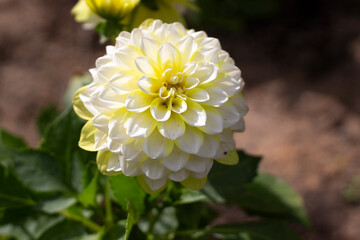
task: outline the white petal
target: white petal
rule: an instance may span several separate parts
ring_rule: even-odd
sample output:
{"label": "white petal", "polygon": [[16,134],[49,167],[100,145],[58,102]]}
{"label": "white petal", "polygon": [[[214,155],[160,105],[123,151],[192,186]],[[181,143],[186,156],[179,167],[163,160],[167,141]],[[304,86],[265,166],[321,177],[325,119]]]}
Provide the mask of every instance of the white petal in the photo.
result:
{"label": "white petal", "polygon": [[218,150],[219,146],[219,141],[215,135],[204,135],[204,139],[203,143],[198,152],[197,155],[206,158],[214,158]]}
{"label": "white petal", "polygon": [[158,159],[148,159],[141,163],[141,168],[143,172],[148,178],[153,179],[158,179],[163,178],[167,175],[168,171],[162,164]]}
{"label": "white petal", "polygon": [[212,107],[204,107],[205,111],[206,111],[207,117],[206,123],[204,126],[200,127],[200,130],[204,131],[206,133],[211,135],[221,133],[223,130],[223,120],[222,116],[218,110],[216,108]]}
{"label": "white petal", "polygon": [[234,104],[240,114],[240,117],[244,117],[249,110],[249,108],[243,97],[239,94],[233,96],[228,100],[230,100],[232,104]]}
{"label": "white petal", "polygon": [[151,38],[143,37],[140,42],[140,47],[141,49],[144,53],[144,55],[149,57],[153,60],[155,61],[157,58],[157,52],[159,48],[159,45],[157,41],[153,38]]}
{"label": "white petal", "polygon": [[183,151],[189,153],[194,154],[198,153],[199,150],[204,141],[202,131],[201,133],[198,129],[188,126],[186,126],[186,130],[184,135],[175,142],[178,148],[179,148]]}
{"label": "white petal", "polygon": [[176,112],[177,113],[182,113],[186,111],[187,109],[187,105],[185,101],[186,100],[184,100],[180,97],[175,97],[174,99],[173,97],[172,104],[172,111]]}
{"label": "white petal", "polygon": [[107,55],[106,54],[105,56],[98,58],[95,63],[96,68],[100,68],[102,66],[111,62],[112,60],[111,56]]}
{"label": "white petal", "polygon": [[153,131],[151,135],[144,140],[142,144],[143,151],[150,157],[154,159],[161,158],[165,157],[169,155],[173,149],[174,145],[174,142],[164,137],[156,130],[154,131]]}
{"label": "white petal", "polygon": [[95,142],[94,147],[96,151],[103,151],[107,150],[107,134],[103,133],[105,132],[97,131],[95,134],[94,139],[95,137]]}
{"label": "white petal", "polygon": [[161,134],[165,137],[172,140],[175,140],[183,136],[185,132],[185,124],[182,118],[177,114],[173,113],[167,121],[159,122],[158,125],[158,129]]}
{"label": "white petal", "polygon": [[163,165],[170,170],[175,172],[180,170],[184,167],[186,163],[189,158],[189,154],[186,153],[182,151],[176,147],[175,146],[171,154],[168,156],[162,159]]}
{"label": "white petal", "polygon": [[137,113],[127,112],[125,116],[124,122],[124,126],[126,131],[126,134],[131,137],[138,138],[142,138],[146,137],[150,134],[151,134],[154,129],[156,126],[156,122],[152,117],[150,111],[148,111],[141,113]]}
{"label": "white petal", "polygon": [[109,150],[110,151],[114,153],[120,153],[122,145],[122,144],[117,141],[112,139],[108,137],[107,138],[107,147]]}
{"label": "white petal", "polygon": [[186,79],[186,83],[184,87],[185,90],[186,88],[186,90],[195,88],[199,83],[200,82],[198,78],[192,77],[190,77]]}
{"label": "white petal", "polygon": [[135,63],[138,70],[144,74],[152,76],[155,76],[157,71],[155,68],[155,65],[152,60],[145,56],[140,56],[142,57],[138,57],[135,59]]}
{"label": "white petal", "polygon": [[137,80],[136,76],[129,74],[121,73],[117,73],[110,79],[109,86],[116,92],[120,94],[123,94],[131,92],[137,89]]}
{"label": "white petal", "polygon": [[240,118],[238,122],[230,128],[233,129],[231,130],[242,132],[245,130],[245,123],[244,118]]}
{"label": "white petal", "polygon": [[224,76],[226,77],[219,78],[213,81],[212,83],[221,88],[226,92],[228,96],[232,96],[239,93],[240,92],[243,85],[243,81],[236,80],[233,78],[229,76]]}
{"label": "white petal", "polygon": [[142,140],[140,139],[136,139],[130,143],[126,144],[123,144],[121,147],[121,152],[124,159],[128,161],[138,162],[146,159],[147,158],[148,158],[146,154],[142,151]]}
{"label": "white petal", "polygon": [[107,132],[108,130],[109,118],[102,114],[97,114],[99,115],[94,116],[92,120],[93,125],[101,131],[103,132]]}
{"label": "white petal", "polygon": [[109,63],[104,65],[97,69],[97,74],[100,80],[104,82],[108,82],[115,74],[119,73],[121,69],[117,66],[111,62]]}
{"label": "white petal", "polygon": [[171,180],[178,182],[180,182],[186,179],[189,175],[189,171],[187,169],[183,169],[177,172],[174,172],[168,175],[168,178]]}
{"label": "white petal", "polygon": [[121,158],[120,161],[121,169],[124,175],[129,176],[137,176],[142,174],[142,171],[137,162],[132,162],[124,160],[126,159]]}
{"label": "white petal", "polygon": [[198,102],[204,102],[210,99],[209,95],[205,90],[198,88],[194,88],[187,91],[186,90],[186,95],[192,100]]}
{"label": "white petal", "polygon": [[189,100],[186,101],[187,105],[187,110],[181,114],[183,118],[189,125],[194,126],[204,126],[206,122],[206,113],[202,106],[199,104],[193,101]]}
{"label": "white petal", "polygon": [[158,79],[149,77],[145,75],[138,79],[137,84],[140,89],[144,92],[148,94],[154,94],[158,93],[161,87],[161,83]]}
{"label": "white petal", "polygon": [[223,119],[224,127],[225,128],[233,126],[240,118],[240,114],[239,113],[233,104],[229,101],[219,107],[218,110],[221,114]]}
{"label": "white petal", "polygon": [[132,48],[128,46],[126,46],[119,48],[114,54],[114,63],[119,67],[122,69],[126,69],[130,70],[132,69],[136,69],[135,60],[136,57],[139,56],[138,52],[137,52]]}
{"label": "white petal", "polygon": [[119,159],[119,155],[117,154],[111,154],[110,158],[109,159],[107,165],[107,169],[105,170],[110,171],[117,171],[115,172],[121,171],[120,161]]}
{"label": "white petal", "polygon": [[136,112],[143,112],[149,108],[154,98],[154,97],[148,94],[147,94],[140,90],[138,90],[133,92],[128,95],[125,102],[125,106],[129,111]]}
{"label": "white petal", "polygon": [[151,113],[154,119],[158,121],[166,121],[170,118],[171,114],[171,103],[167,103],[167,101],[160,98],[157,98],[152,101],[150,108]]}
{"label": "white petal", "polygon": [[117,117],[111,119],[109,123],[109,137],[114,140],[115,140],[120,143],[127,143],[132,140],[131,139],[126,133],[123,123],[125,112],[126,114],[126,110],[122,110],[120,115]]}
{"label": "white petal", "polygon": [[203,64],[199,65],[196,71],[196,72],[191,76],[196,77],[200,80],[200,84],[204,84],[210,82],[215,79],[217,78],[218,70],[217,66],[215,64],[211,63],[207,64]]}
{"label": "white petal", "polygon": [[211,168],[213,160],[212,159],[200,157],[195,155],[191,155],[186,165],[186,169],[187,169],[191,171],[200,173],[208,171],[209,167]]}
{"label": "white petal", "polygon": [[158,179],[154,180],[156,179],[151,179],[145,176],[144,178],[146,182],[150,188],[151,190],[155,191],[161,188],[166,184],[167,180],[167,178]]}
{"label": "white petal", "polygon": [[163,67],[161,68],[164,69],[171,67],[169,68],[177,69],[180,67],[181,63],[181,56],[178,50],[172,44],[168,43],[165,43],[161,45],[158,52],[158,65]]}
{"label": "white petal", "polygon": [[234,64],[229,63],[219,64],[219,72],[224,73],[225,73],[233,78],[237,80],[240,79],[241,73],[240,69],[235,66]]}
{"label": "white petal", "polygon": [[104,89],[99,94],[97,99],[108,108],[120,108],[124,106],[126,95],[121,95],[115,92],[109,87],[104,87]]}
{"label": "white petal", "polygon": [[209,93],[210,99],[203,103],[214,106],[219,106],[226,102],[228,100],[228,96],[225,91],[218,87],[214,86],[207,86],[203,88]]}
{"label": "white petal", "polygon": [[180,39],[176,45],[176,46],[178,49],[182,54],[182,58],[183,62],[188,62],[193,53],[195,52],[197,48],[197,44],[193,37],[188,35]]}
{"label": "white petal", "polygon": [[187,76],[191,76],[197,69],[198,65],[196,62],[187,62],[184,66],[184,68],[182,72]]}

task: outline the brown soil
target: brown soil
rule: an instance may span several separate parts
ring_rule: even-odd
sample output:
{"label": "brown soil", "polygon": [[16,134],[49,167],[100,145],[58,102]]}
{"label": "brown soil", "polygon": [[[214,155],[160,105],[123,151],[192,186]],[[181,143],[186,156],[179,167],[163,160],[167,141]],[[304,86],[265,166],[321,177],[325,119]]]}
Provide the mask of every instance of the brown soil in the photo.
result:
{"label": "brown soil", "polygon": [[[218,35],[224,48],[230,52],[243,72],[243,76],[247,84],[244,93],[251,110],[246,118],[247,129],[245,133],[236,135],[238,146],[250,153],[264,156],[260,169],[283,177],[304,196],[306,206],[313,224],[313,231],[304,235],[306,240],[353,240],[360,239],[360,205],[348,203],[341,192],[353,178],[360,175],[360,101],[360,28],[359,7],[350,4],[339,6],[330,2],[326,7],[303,21],[299,21],[296,9],[290,7],[290,11],[267,24],[251,25],[247,33],[240,35]],[[90,32],[82,30],[80,25],[75,23],[69,12],[75,1],[69,0],[48,1],[44,0],[23,1],[19,0],[0,0],[0,126],[25,138],[34,147],[39,139],[35,126],[35,119],[40,109],[51,104],[61,105],[63,95],[71,75],[86,70],[94,65],[95,59],[103,54],[105,46],[99,46],[96,36]]]}

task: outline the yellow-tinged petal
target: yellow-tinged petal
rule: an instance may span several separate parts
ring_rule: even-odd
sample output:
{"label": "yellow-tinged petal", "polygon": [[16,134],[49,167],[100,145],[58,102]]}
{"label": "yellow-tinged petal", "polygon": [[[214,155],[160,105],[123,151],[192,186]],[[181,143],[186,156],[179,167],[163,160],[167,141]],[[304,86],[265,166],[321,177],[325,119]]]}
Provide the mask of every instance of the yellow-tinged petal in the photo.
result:
{"label": "yellow-tinged petal", "polygon": [[93,116],[87,109],[80,98],[80,94],[84,91],[85,91],[88,86],[84,86],[77,90],[73,96],[72,101],[74,109],[74,110],[78,116],[86,120],[90,120]]}
{"label": "yellow-tinged petal", "polygon": [[172,111],[173,111],[180,114],[181,113],[185,112],[187,109],[187,105],[185,101],[186,100],[184,100],[180,97],[175,97],[172,101]]}
{"label": "yellow-tinged petal", "polygon": [[109,160],[113,157],[114,154],[112,152],[108,151],[100,151],[97,153],[97,157],[96,159],[98,168],[101,173],[107,175],[112,176],[121,174],[121,172],[119,171],[110,171],[106,170],[108,169]]}
{"label": "yellow-tinged petal", "polygon": [[188,178],[181,182],[182,185],[190,189],[195,190],[200,190],[205,184],[207,180],[207,177],[201,178],[202,179],[195,178],[191,176],[188,177]]}
{"label": "yellow-tinged petal", "polygon": [[154,98],[152,95],[147,94],[140,90],[137,90],[128,95],[125,102],[125,106],[129,111],[139,113],[139,112],[143,112],[149,108]]}
{"label": "yellow-tinged petal", "polygon": [[96,151],[95,146],[95,133],[98,132],[98,129],[93,125],[91,121],[88,121],[84,126],[81,131],[81,134],[79,142],[79,146],[84,149],[88,151]]}
{"label": "yellow-tinged petal", "polygon": [[143,141],[142,146],[143,151],[151,158],[156,159],[165,157],[169,155],[173,149],[174,145],[174,141],[168,139],[164,137],[160,134],[158,130],[154,130],[150,136]]}
{"label": "yellow-tinged petal", "polygon": [[160,98],[157,98],[153,100],[150,107],[150,111],[154,119],[160,122],[166,121],[170,118],[171,114],[171,102],[167,103],[167,101]]}
{"label": "yellow-tinged petal", "polygon": [[[146,192],[150,194],[155,194],[160,192],[164,190],[167,186],[169,181],[166,178],[164,179],[149,181],[149,179],[144,175],[139,175],[141,176],[137,176],[137,179],[139,184],[145,191]],[[150,182],[150,183],[153,188],[153,189],[149,186],[148,182]],[[158,189],[157,187],[156,189],[157,185],[161,186]]]}
{"label": "yellow-tinged petal", "polygon": [[151,134],[152,132],[155,128],[157,124],[156,122],[151,115],[150,111],[144,111],[146,112],[139,113],[127,112],[124,119],[124,127],[128,136],[136,138],[144,138]]}
{"label": "yellow-tinged petal", "polygon": [[189,125],[194,126],[204,126],[206,123],[206,113],[203,107],[199,104],[193,101],[189,100],[186,101],[187,105],[187,110],[181,114],[183,118]]}
{"label": "yellow-tinged petal", "polygon": [[153,95],[159,92],[161,87],[161,83],[159,80],[159,79],[148,77],[150,76],[144,75],[138,79],[137,82],[138,87],[145,93]]}
{"label": "yellow-tinged petal", "polygon": [[227,165],[234,165],[238,164],[239,160],[239,157],[236,150],[235,150],[228,152],[226,156],[224,158],[218,159],[214,159],[217,161],[222,164]]}
{"label": "yellow-tinged petal", "polygon": [[185,128],[186,129],[184,121],[179,114],[173,113],[167,121],[159,122],[157,126],[160,133],[165,137],[172,140],[175,140],[183,136],[185,132]]}
{"label": "yellow-tinged petal", "polygon": [[186,94],[190,99],[196,102],[204,102],[210,99],[210,97],[208,93],[204,90],[199,88],[194,88],[187,91]]}
{"label": "yellow-tinged petal", "polygon": [[161,45],[158,52],[158,57],[157,61],[159,66],[161,66],[163,70],[168,69],[166,68],[171,68],[175,69],[180,70],[179,68],[181,67],[181,55],[178,49],[171,44],[169,43],[165,43]]}

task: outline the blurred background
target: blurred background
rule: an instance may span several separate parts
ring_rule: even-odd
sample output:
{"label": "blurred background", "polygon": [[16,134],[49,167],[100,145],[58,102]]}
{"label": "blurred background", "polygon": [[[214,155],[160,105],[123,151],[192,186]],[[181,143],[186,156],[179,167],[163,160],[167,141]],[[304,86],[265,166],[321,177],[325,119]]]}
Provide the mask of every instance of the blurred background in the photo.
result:
{"label": "blurred background", "polygon": [[[302,230],[305,240],[351,240],[360,239],[360,47],[360,2],[356,0],[337,1],[326,0],[198,0],[202,13],[187,13],[188,26],[199,30],[205,29],[209,35],[219,38],[223,48],[230,53],[242,71],[246,84],[244,94],[251,109],[246,118],[247,130],[243,133],[236,135],[237,145],[251,154],[262,155],[261,169],[285,178],[304,198],[313,226],[312,232]],[[61,107],[70,76],[85,72],[94,65],[96,58],[104,54],[105,46],[99,44],[97,35],[90,31],[84,31],[69,13],[77,0],[0,0],[0,126],[25,138],[31,146],[36,146],[39,139],[36,127],[36,117],[41,109],[52,104]]]}

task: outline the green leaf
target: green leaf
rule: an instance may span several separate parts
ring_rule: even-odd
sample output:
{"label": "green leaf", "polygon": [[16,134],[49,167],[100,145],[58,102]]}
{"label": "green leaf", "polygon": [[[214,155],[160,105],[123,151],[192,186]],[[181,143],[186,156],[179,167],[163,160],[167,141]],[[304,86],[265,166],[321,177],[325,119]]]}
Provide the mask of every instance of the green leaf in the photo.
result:
{"label": "green leaf", "polygon": [[241,196],[247,183],[251,182],[257,173],[258,164],[262,158],[248,155],[241,151],[238,151],[239,159],[239,163],[236,165],[226,165],[220,164],[215,162],[213,167],[208,176],[209,181],[216,191],[219,194],[225,199],[227,203],[236,203]]}
{"label": "green leaf", "polygon": [[72,108],[69,108],[66,110],[48,126],[41,141],[40,148],[56,157],[57,161],[61,164],[60,166],[64,176],[65,183],[69,185],[71,184],[72,172],[73,159],[75,155],[78,151],[83,151],[78,147],[78,143],[81,129],[84,123],[76,115]]}
{"label": "green leaf", "polygon": [[95,206],[96,204],[96,196],[98,185],[98,175],[99,177],[98,171],[97,171],[95,176],[88,185],[78,197],[78,199],[85,207],[90,206]]}
{"label": "green leaf", "polygon": [[256,214],[261,216],[277,218],[296,221],[303,224],[305,226],[309,227],[310,223],[303,204],[302,198],[283,180],[274,176],[262,173],[257,176],[254,181],[246,186],[246,191],[237,199],[237,204],[249,213]]}
{"label": "green leaf", "polygon": [[62,221],[64,220],[64,217],[60,216],[54,216],[42,215],[36,218],[30,218],[26,220],[24,224],[24,228],[28,234],[32,236],[33,239],[37,239],[46,231],[50,228]]}
{"label": "green leaf", "polygon": [[123,219],[122,221],[120,221],[109,229],[110,230],[107,230],[101,239],[104,240],[121,240],[125,239],[126,229],[125,227],[126,223]]}
{"label": "green leaf", "polygon": [[69,240],[73,238],[81,236],[85,234],[85,230],[82,224],[79,223],[74,221],[68,220],[64,220],[50,228],[42,234],[39,240]]}
{"label": "green leaf", "polygon": [[31,206],[35,205],[35,201],[33,200],[31,191],[22,184],[13,173],[11,170],[7,169],[0,164],[0,208],[11,208],[27,206]]}
{"label": "green leaf", "polygon": [[61,165],[57,162],[55,158],[46,153],[38,151],[32,150],[28,150],[14,155],[14,170],[24,184],[30,188],[34,190],[39,192],[60,191],[64,191],[69,192],[70,190],[68,186],[63,182],[65,182]]}
{"label": "green leaf", "polygon": [[59,112],[56,106],[55,105],[51,105],[51,106],[45,108],[41,110],[37,118],[36,122],[39,133],[43,136],[46,131],[46,128],[49,126],[52,121],[54,121],[59,114]]}
{"label": "green leaf", "polygon": [[5,148],[9,150],[22,150],[26,148],[27,148],[27,146],[24,140],[19,137],[15,136],[14,136],[8,132],[2,129],[0,129],[0,151],[1,151]]}
{"label": "green leaf", "polygon": [[145,204],[144,202],[146,194],[143,190],[138,184],[136,179],[132,177],[128,177],[124,175],[115,176],[109,177],[111,189],[116,200],[122,207],[125,211],[127,208],[127,201],[129,201],[137,212],[140,213],[144,212],[145,208]]}
{"label": "green leaf", "polygon": [[286,225],[282,223],[278,222],[266,221],[260,221],[258,222],[250,222],[238,224],[225,225],[221,225],[211,228],[206,232],[213,233],[216,237],[220,237],[221,239],[252,240],[300,240],[301,238],[291,229]]}
{"label": "green leaf", "polygon": [[68,208],[76,203],[76,198],[72,197],[60,196],[60,197],[49,199],[40,203],[40,209],[44,212],[51,214],[59,212]]}
{"label": "green leaf", "polygon": [[32,240],[31,236],[30,236],[19,226],[14,225],[10,224],[6,224],[8,225],[4,225],[0,226],[0,236],[14,237],[15,239],[22,240]]}

